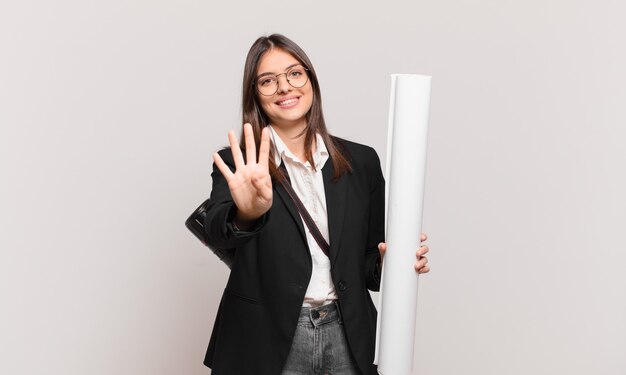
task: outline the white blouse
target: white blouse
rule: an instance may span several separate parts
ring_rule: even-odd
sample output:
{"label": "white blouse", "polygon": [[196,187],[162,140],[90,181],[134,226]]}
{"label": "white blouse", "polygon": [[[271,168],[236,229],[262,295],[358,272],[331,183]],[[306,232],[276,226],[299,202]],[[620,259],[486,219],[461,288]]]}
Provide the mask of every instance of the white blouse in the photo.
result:
{"label": "white blouse", "polygon": [[[326,203],[322,169],[329,157],[329,154],[321,136],[316,134],[316,148],[313,154],[313,160],[315,164],[315,171],[308,161],[302,163],[288,148],[270,124],[270,132],[275,154],[275,161],[277,166],[283,161],[287,170],[293,188],[315,222],[324,238],[329,242],[329,235]],[[312,273],[303,303],[303,307],[313,307],[327,304],[338,298],[332,281],[330,269],[330,261],[319,246],[303,221],[308,245],[311,254],[313,266]]]}

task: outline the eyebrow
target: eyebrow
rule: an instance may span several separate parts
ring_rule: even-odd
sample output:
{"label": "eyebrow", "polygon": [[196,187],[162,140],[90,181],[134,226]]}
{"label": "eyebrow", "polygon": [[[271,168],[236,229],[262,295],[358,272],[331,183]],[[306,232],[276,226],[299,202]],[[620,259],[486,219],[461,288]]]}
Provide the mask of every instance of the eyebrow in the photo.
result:
{"label": "eyebrow", "polygon": [[[257,76],[257,79],[263,77],[263,76],[272,75],[276,75],[276,73],[266,72],[263,73]],[[286,68],[285,67],[285,72],[286,71],[296,66],[301,65],[303,64],[299,63],[296,63],[291,65]]]}

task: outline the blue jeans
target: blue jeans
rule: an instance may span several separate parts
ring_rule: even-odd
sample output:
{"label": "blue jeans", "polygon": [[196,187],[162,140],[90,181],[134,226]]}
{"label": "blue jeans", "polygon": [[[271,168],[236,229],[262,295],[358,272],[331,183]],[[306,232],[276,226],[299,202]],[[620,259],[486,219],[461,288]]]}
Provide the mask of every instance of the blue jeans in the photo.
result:
{"label": "blue jeans", "polygon": [[350,353],[344,331],[339,309],[336,302],[316,308],[302,308],[294,338],[286,364],[281,375],[359,375],[358,371]]}

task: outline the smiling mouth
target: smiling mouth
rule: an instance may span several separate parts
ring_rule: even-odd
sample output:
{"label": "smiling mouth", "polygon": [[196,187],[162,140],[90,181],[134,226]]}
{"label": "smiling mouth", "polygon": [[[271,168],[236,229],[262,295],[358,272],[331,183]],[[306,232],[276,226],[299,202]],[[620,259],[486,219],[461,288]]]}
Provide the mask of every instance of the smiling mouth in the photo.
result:
{"label": "smiling mouth", "polygon": [[279,101],[276,102],[276,105],[285,107],[293,105],[297,103],[299,99],[298,97],[293,97],[289,98]]}

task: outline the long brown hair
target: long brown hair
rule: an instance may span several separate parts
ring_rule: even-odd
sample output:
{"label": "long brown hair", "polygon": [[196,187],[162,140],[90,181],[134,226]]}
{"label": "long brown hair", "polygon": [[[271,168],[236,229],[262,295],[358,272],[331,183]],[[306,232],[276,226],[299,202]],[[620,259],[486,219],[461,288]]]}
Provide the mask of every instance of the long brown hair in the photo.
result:
{"label": "long brown hair", "polygon": [[[274,48],[280,49],[290,54],[307,69],[313,92],[312,105],[306,116],[307,125],[303,132],[304,136],[305,156],[311,166],[315,166],[312,153],[312,146],[316,136],[316,132],[320,134],[325,144],[334,168],[334,175],[332,179],[336,180],[346,172],[351,172],[352,168],[346,152],[338,141],[328,133],[323,116],[321,96],[318,80],[313,65],[304,51],[294,42],[281,34],[259,37],[250,48],[245,62],[242,93],[242,110],[243,124],[248,123],[252,125],[257,151],[259,148],[262,129],[270,124],[268,116],[263,112],[254,83],[257,77],[259,61],[266,52]],[[283,178],[281,174],[274,161],[274,150],[270,149],[269,167],[272,178],[277,179]],[[241,147],[245,148],[242,128]]]}

